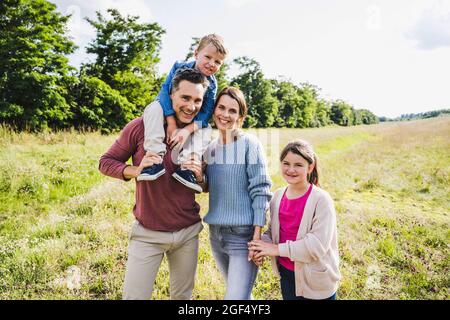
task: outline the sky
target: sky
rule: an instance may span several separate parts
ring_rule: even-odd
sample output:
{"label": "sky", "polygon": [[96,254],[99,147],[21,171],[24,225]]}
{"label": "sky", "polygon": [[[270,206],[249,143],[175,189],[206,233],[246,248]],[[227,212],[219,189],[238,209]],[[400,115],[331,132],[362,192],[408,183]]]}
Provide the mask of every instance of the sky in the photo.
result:
{"label": "sky", "polygon": [[[78,67],[81,63],[94,60],[85,51],[85,47],[95,36],[95,31],[83,18],[95,18],[95,11],[105,13],[107,8],[116,8],[124,15],[138,15],[141,22],[157,22],[166,32],[162,38],[162,49],[160,54],[159,73],[167,73],[175,61],[184,59],[193,37],[199,37],[211,33],[216,33],[222,36],[230,53],[226,61],[245,55],[259,61],[266,78],[286,78],[296,84],[308,82],[321,88],[321,97],[328,100],[342,99],[358,109],[369,109],[378,116],[396,117],[402,114],[423,112],[450,107],[450,0],[314,0],[135,0],[52,0],[62,14],[72,14],[68,27],[70,35],[79,48],[70,58],[71,64]],[[239,70],[231,69],[230,76],[236,74]]]}

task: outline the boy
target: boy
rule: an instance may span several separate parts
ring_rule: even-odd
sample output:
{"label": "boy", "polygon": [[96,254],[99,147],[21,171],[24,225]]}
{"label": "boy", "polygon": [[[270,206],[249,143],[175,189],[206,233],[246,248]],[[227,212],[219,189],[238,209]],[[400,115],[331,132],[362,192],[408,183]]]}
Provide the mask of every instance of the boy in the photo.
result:
{"label": "boy", "polygon": [[[204,136],[210,134],[211,128],[208,123],[213,113],[217,88],[217,81],[213,74],[218,72],[228,53],[220,36],[211,34],[203,37],[194,53],[195,61],[187,62],[176,62],[167,77],[155,102],[146,107],[143,118],[145,130],[144,147],[146,151],[163,157],[166,151],[166,147],[163,142],[166,135],[170,149],[182,150],[178,155],[178,151],[172,154],[177,156],[177,162],[182,166],[172,176],[186,186],[198,192],[203,192],[192,171],[183,169],[183,163],[191,159],[201,160],[202,155],[207,147]],[[172,79],[178,70],[186,67],[198,69],[208,79],[209,84],[204,97],[200,112],[192,119],[192,123],[182,129],[178,129],[174,117],[174,113],[170,96]],[[137,178],[138,181],[155,180],[166,172],[164,167],[161,163],[145,168]],[[164,116],[167,123],[167,136],[164,131]],[[184,113],[184,117],[190,117],[190,113]]]}

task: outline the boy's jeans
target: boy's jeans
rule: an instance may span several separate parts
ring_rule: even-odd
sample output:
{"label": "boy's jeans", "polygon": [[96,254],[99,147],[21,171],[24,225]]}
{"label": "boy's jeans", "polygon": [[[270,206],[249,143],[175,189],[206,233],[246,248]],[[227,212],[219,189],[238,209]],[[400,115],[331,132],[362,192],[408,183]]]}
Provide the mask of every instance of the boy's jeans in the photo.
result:
{"label": "boy's jeans", "polygon": [[252,261],[248,261],[248,248],[247,244],[253,237],[253,226],[229,226],[209,225],[210,239],[213,254],[226,283],[226,289],[225,300],[250,300],[253,286],[258,272],[258,267]]}
{"label": "boy's jeans", "polygon": [[[152,151],[162,156],[166,153],[166,146],[164,141],[166,134],[164,127],[164,117],[163,110],[158,100],[156,100],[146,107],[143,115],[144,129],[144,149],[147,151]],[[179,150],[175,150],[172,154],[172,161],[177,164],[181,164],[190,159],[192,154],[196,155],[199,161],[207,148],[211,139],[211,135],[212,131],[211,126],[208,125],[208,127],[198,130],[189,136],[185,143],[181,152],[176,152]]]}

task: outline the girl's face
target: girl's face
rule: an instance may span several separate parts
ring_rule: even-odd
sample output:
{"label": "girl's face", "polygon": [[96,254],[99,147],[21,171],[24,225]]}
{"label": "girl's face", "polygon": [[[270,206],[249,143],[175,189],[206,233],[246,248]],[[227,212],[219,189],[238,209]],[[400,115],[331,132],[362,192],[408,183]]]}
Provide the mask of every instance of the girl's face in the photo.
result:
{"label": "girl's face", "polygon": [[240,115],[239,112],[239,105],[237,101],[226,94],[225,94],[220,97],[214,110],[214,115],[213,115],[215,123],[217,127],[220,131],[231,130],[237,129],[239,126]]}
{"label": "girl's face", "polygon": [[281,168],[282,174],[284,178],[288,184],[294,184],[307,183],[307,177],[309,173],[311,173],[314,167],[314,164],[309,165],[308,161],[301,156],[293,153],[292,152],[288,152],[285,158],[281,162]]}

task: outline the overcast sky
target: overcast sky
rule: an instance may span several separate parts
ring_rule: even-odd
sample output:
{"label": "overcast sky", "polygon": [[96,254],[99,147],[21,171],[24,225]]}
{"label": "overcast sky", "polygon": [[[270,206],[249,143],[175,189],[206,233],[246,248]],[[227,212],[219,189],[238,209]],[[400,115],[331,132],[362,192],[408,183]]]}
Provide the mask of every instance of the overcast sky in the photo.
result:
{"label": "overcast sky", "polygon": [[450,0],[346,0],[342,1],[332,0],[194,0],[53,0],[63,14],[72,14],[69,26],[70,35],[80,48],[70,58],[72,64],[76,66],[91,59],[85,52],[85,47],[95,35],[93,28],[85,21],[83,17],[95,17],[95,11],[105,12],[107,8],[117,8],[123,14],[139,15],[142,22],[157,22],[167,31],[162,40],[161,61],[159,67],[160,73],[168,72],[174,61],[185,57],[193,37],[198,37],[211,33],[217,33],[223,36],[230,51],[229,60],[244,54],[255,59],[260,63],[266,78],[286,77],[295,83],[309,82],[321,88],[321,97],[328,99],[343,99],[358,108],[367,108],[379,116],[395,117],[405,113],[415,113],[450,107]]}

